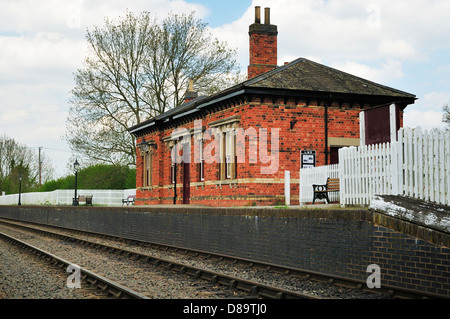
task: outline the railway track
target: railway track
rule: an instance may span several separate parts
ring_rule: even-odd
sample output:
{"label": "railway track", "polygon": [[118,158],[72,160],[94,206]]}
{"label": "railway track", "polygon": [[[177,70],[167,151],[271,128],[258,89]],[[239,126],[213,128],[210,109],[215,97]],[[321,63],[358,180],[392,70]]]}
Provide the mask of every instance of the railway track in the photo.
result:
{"label": "railway track", "polygon": [[72,268],[75,271],[79,271],[81,285],[81,281],[89,287],[86,289],[98,289],[106,298],[129,299],[148,299],[148,298],[121,285],[107,278],[101,276],[93,272],[73,264],[72,263],[46,251],[4,233],[0,232],[0,239],[5,241],[22,249],[51,265],[53,269],[57,268],[62,273],[67,275],[67,270]]}
{"label": "railway track", "polygon": [[[147,243],[110,236],[88,233],[92,240],[81,239],[87,232],[64,229],[53,226],[33,224],[29,223],[0,219],[0,224],[7,225],[11,227],[19,227],[28,231],[36,232],[88,247],[99,249],[105,252],[124,256],[170,270],[177,273],[186,275],[196,280],[201,279],[215,285],[219,285],[245,293],[252,297],[259,298],[302,299],[320,299],[320,295],[301,292],[262,283],[264,280],[248,280],[226,274],[222,272],[213,271],[183,263],[177,262],[171,259],[157,257],[127,248],[134,247],[163,251],[165,255],[172,254],[180,254],[189,259],[198,259],[207,260],[212,263],[222,263],[228,267],[239,267],[266,272],[270,272],[282,277],[308,282],[313,282],[328,287],[332,286],[339,290],[349,290],[361,295],[355,298],[372,298],[376,290],[376,298],[400,298],[404,299],[430,297],[416,292],[396,289],[389,287],[381,289],[369,290],[362,282],[296,269],[289,268],[221,255],[164,245]],[[91,238],[111,241],[115,244],[103,244]]]}
{"label": "railway track", "polygon": [[19,228],[28,232],[33,232],[42,235],[48,236],[86,247],[99,250],[104,254],[111,254],[121,256],[155,266],[159,268],[167,269],[173,272],[186,275],[196,280],[203,280],[208,282],[213,286],[219,285],[227,287],[227,289],[236,290],[254,298],[306,299],[304,298],[315,298],[314,297],[280,288],[276,287],[272,287],[256,282],[254,282],[212,271],[175,262],[171,260],[164,259],[118,247],[99,243],[57,233],[33,227],[26,226],[23,224],[1,222],[4,226],[6,224],[10,227]]}

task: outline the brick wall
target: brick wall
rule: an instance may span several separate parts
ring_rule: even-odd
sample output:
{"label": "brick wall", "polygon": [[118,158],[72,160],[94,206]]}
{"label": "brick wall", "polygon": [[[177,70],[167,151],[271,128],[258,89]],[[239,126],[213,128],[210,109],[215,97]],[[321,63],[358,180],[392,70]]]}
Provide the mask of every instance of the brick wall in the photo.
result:
{"label": "brick wall", "polygon": [[369,274],[365,271],[370,264],[378,264],[381,270],[381,284],[442,294],[450,296],[450,235],[381,214],[363,210],[290,210],[262,208],[194,208],[185,206],[173,208],[149,207],[106,208],[102,207],[34,207],[0,206],[0,216],[104,233],[140,240],[197,249],[246,258],[365,281]]}
{"label": "brick wall", "polygon": [[[257,163],[250,163],[251,149],[248,136],[245,142],[245,163],[238,163],[236,179],[222,180],[219,176],[219,163],[205,163],[205,181],[199,181],[199,165],[194,160],[195,146],[193,134],[191,138],[190,190],[190,203],[217,206],[270,205],[284,203],[284,170],[291,171],[291,204],[298,204],[298,184],[300,164],[300,150],[317,150],[317,166],[325,165],[325,140],[324,105],[315,101],[310,102],[279,99],[262,99],[256,96],[247,103],[233,105],[226,109],[209,114],[200,120],[202,125],[207,130],[215,121],[240,116],[238,126],[244,130],[253,128],[258,135],[258,139],[252,142],[258,147],[261,141],[260,129],[267,129],[267,149],[269,156],[271,151],[271,135],[274,129],[279,129],[279,151],[278,168],[274,174],[261,174],[261,167],[269,167],[271,163],[262,163],[259,151],[257,148]],[[171,182],[171,161],[170,148],[167,140],[176,127],[172,127],[144,136],[146,141],[153,140],[158,144],[153,157],[153,171],[152,186],[142,188],[142,157],[137,153],[137,204],[173,204],[174,191]],[[359,117],[360,107],[352,107],[332,103],[328,108],[328,137],[353,138],[359,142]],[[177,203],[182,203],[182,183],[183,169],[182,165],[177,165]],[[179,126],[188,129],[194,129],[194,120]],[[298,120],[292,130],[289,122],[293,119]],[[205,142],[205,147],[212,142],[213,138]],[[143,139],[137,139],[138,144]]]}

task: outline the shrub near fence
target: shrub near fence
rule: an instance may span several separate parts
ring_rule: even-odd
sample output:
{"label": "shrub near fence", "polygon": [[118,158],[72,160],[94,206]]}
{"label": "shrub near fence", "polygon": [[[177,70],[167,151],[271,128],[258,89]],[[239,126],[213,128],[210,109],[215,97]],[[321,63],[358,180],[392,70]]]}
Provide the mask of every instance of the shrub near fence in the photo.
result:
{"label": "shrub near fence", "polygon": [[[74,190],[57,190],[50,192],[43,192],[25,193],[21,194],[21,201],[22,205],[72,205],[72,201],[74,196]],[[77,195],[93,195],[93,205],[114,206],[122,206],[122,199],[126,198],[130,195],[136,195],[136,189],[116,190],[89,190],[81,189],[77,191]],[[0,196],[0,205],[18,205],[19,194],[13,194],[11,195]]]}

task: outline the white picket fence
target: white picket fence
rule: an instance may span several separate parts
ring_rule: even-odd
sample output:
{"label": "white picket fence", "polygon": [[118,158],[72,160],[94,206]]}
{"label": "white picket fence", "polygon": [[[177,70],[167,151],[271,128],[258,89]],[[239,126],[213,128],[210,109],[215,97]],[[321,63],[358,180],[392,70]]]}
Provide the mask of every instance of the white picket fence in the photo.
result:
{"label": "white picket fence", "polygon": [[[396,161],[395,156],[396,151],[392,150],[390,143],[374,145],[344,148],[339,150],[339,169],[341,205],[368,205],[375,194],[380,195],[384,195],[399,194],[394,190],[393,183],[398,182],[398,174],[395,168]],[[395,142],[392,147],[396,147]]]}
{"label": "white picket fence", "polygon": [[[400,129],[398,144],[401,148],[397,150],[397,165],[399,170],[398,179],[398,193],[424,200],[446,205],[450,205],[450,131],[439,130],[423,131],[420,129]],[[393,185],[397,188],[397,183]]]}
{"label": "white picket fence", "polygon": [[[333,178],[339,178],[339,164],[331,165],[310,168],[304,168],[300,169],[300,178],[299,193],[300,205],[312,202],[313,198],[313,184],[325,185],[328,177]],[[329,194],[329,198],[331,202],[339,201],[339,192],[333,192]],[[321,203],[324,200],[318,200],[317,202]]]}
{"label": "white picket fence", "polygon": [[[57,190],[50,192],[21,193],[21,205],[72,205],[74,194],[74,190]],[[77,195],[93,195],[93,205],[112,206],[118,206],[122,205],[122,199],[126,199],[130,195],[136,195],[136,189],[116,190],[93,190],[81,189],[77,191]],[[0,196],[0,205],[18,205],[19,198],[19,194],[8,195]]]}
{"label": "white picket fence", "polygon": [[[402,195],[416,198],[445,205],[450,205],[450,132],[441,130],[423,131],[419,129],[403,128],[398,131],[398,142],[356,147],[343,148],[339,150],[338,176],[340,180],[340,205],[369,205],[374,195]],[[326,181],[326,177],[336,177],[329,172],[337,170],[331,165],[308,169],[300,169],[300,204],[312,201],[312,195],[306,193],[310,187],[312,193],[313,176]]]}

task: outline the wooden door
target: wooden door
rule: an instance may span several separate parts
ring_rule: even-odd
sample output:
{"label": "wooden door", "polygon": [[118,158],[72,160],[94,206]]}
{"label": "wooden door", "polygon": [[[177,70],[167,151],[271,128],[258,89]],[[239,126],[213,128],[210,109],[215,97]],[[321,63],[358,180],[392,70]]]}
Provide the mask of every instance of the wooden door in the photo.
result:
{"label": "wooden door", "polygon": [[190,190],[190,163],[187,163],[183,162],[183,204],[189,204]]}

